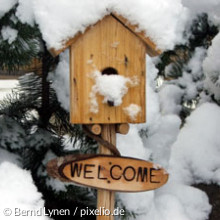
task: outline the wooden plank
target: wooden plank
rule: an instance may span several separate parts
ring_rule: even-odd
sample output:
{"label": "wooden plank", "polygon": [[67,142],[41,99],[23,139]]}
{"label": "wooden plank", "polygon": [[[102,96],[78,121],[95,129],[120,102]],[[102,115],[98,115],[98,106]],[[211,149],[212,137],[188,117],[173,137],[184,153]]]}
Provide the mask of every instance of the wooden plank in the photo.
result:
{"label": "wooden plank", "polygon": [[[97,192],[97,208],[104,207],[109,210],[110,210],[111,213],[113,213],[115,206],[115,194],[113,191],[109,191],[101,189],[100,188]],[[102,138],[115,146],[116,146],[116,130],[115,125],[103,125],[102,128],[102,132],[101,134]],[[100,146],[99,149],[99,153],[102,154],[111,155],[111,154],[110,150],[103,146]],[[97,216],[97,220],[114,220],[114,216],[103,216],[99,215],[101,216]]]}
{"label": "wooden plank", "polygon": [[36,74],[41,74],[42,67],[42,63],[40,59],[34,58],[29,65],[19,67],[19,69],[18,70],[10,71],[6,68],[4,69],[0,69],[0,79],[17,79],[21,76],[27,73],[34,72],[38,73]]}
{"label": "wooden plank", "polygon": [[145,42],[147,49],[147,53],[151,56],[157,56],[161,54],[162,52],[162,51],[158,49],[155,43],[148,37],[146,35],[144,31],[136,31],[139,29],[138,25],[134,25],[130,23],[127,19],[120,15],[116,13],[112,13],[111,15],[116,19],[122,23],[124,25],[131,31]]}
{"label": "wooden plank", "polygon": [[[167,172],[162,167],[151,162],[133,158],[127,157],[117,157],[109,155],[105,155],[82,155],[76,156],[72,159],[65,160],[64,158],[59,159],[50,161],[48,165],[48,169],[50,173],[54,177],[61,179],[63,181],[71,182],[104,190],[103,193],[108,189],[111,194],[111,191],[128,192],[139,192],[157,189],[162,186],[167,182],[169,176]],[[54,164],[59,167],[54,169],[53,169]],[[57,169],[60,172],[56,172]],[[108,195],[109,198],[112,197]]]}
{"label": "wooden plank", "polygon": [[21,76],[23,75],[0,75],[0,80],[16,80]]}
{"label": "wooden plank", "polygon": [[[71,102],[70,117],[71,123],[80,124],[96,124],[137,123],[143,123],[146,121],[145,94],[146,52],[146,48],[144,42],[138,38],[110,15],[100,22],[75,42],[75,44],[70,46],[70,66],[71,76],[70,80],[71,88],[71,95],[70,104]],[[135,87],[130,87],[127,94],[123,97],[123,101],[120,106],[110,107],[105,103],[103,103],[103,96],[96,94],[97,101],[99,108],[98,113],[94,113],[90,111],[91,101],[90,96],[94,83],[94,79],[91,78],[91,73],[96,69],[100,71],[107,67],[111,67],[116,69],[120,75],[131,78],[133,77],[137,77],[139,81],[139,85]],[[141,107],[141,111],[137,116],[135,120],[130,118],[123,110],[131,104],[135,104]]]}

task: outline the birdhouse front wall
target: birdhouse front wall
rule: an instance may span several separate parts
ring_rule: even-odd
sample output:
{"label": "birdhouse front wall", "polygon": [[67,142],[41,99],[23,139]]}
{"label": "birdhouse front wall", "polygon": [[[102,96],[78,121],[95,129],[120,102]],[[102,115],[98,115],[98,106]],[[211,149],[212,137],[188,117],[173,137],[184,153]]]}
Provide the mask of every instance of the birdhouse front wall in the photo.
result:
{"label": "birdhouse front wall", "polygon": [[[80,124],[90,124],[99,123],[103,124],[118,123],[141,123],[145,122],[146,115],[145,102],[146,101],[145,94],[146,58],[146,47],[144,42],[115,18],[109,15],[95,25],[89,28],[82,36],[78,38],[76,42],[70,46],[70,83],[71,87],[70,98],[71,99],[70,116],[71,123]],[[94,71],[98,71],[102,74],[107,68],[116,70],[117,74],[130,79],[135,79],[139,82],[134,86],[128,87],[127,93],[123,96],[121,105],[115,106],[113,102],[111,107],[108,103],[103,103],[104,97],[98,93],[96,95],[96,99],[98,106],[97,112],[91,111],[91,94],[95,81],[93,77]],[[131,106],[140,108],[134,117],[127,111]]]}

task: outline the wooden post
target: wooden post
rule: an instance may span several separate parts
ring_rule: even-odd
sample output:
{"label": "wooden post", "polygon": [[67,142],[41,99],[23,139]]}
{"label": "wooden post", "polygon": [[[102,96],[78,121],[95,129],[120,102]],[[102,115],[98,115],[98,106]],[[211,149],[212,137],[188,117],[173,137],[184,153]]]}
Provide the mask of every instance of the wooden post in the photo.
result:
{"label": "wooden post", "polygon": [[[103,208],[103,206],[105,210],[108,209],[111,213],[112,214],[114,210],[115,202],[115,196],[114,192],[109,191],[105,190],[97,190],[97,209]],[[106,125],[102,125],[102,130],[101,135],[103,139],[111,143],[116,146],[116,129],[115,124],[104,124]],[[101,146],[99,147],[99,151],[101,154],[105,154],[110,155],[112,154],[110,150],[105,147]],[[97,220],[114,220],[114,216],[113,215],[105,216],[99,215],[98,217],[97,215]]]}

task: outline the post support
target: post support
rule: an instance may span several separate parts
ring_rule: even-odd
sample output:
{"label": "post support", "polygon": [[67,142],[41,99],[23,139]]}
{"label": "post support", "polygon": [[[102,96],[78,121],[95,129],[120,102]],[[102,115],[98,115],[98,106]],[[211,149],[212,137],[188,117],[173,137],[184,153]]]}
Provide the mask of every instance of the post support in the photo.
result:
{"label": "post support", "polygon": [[[105,190],[97,190],[97,209],[103,209],[103,206],[106,211],[108,209],[111,213],[112,214],[114,210],[115,202],[115,193],[111,191]],[[116,128],[115,124],[103,124],[102,127],[101,135],[103,139],[111,143],[115,146],[116,146]],[[112,154],[110,150],[105,147],[100,145],[99,148],[99,153],[102,154],[110,155]],[[108,215],[102,216],[104,215],[99,215],[98,217],[97,215],[97,220],[114,220],[114,216],[112,215],[106,216]]]}

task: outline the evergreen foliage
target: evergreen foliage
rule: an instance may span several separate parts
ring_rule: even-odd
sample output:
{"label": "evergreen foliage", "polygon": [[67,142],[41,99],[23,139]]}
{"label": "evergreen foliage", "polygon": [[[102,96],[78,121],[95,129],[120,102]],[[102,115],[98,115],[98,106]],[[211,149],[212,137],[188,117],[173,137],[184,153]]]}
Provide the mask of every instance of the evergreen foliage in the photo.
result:
{"label": "evergreen foliage", "polygon": [[[37,56],[41,49],[40,33],[36,25],[32,26],[22,23],[16,16],[16,12],[17,4],[12,9],[5,14],[0,20],[0,68],[5,69],[10,71],[14,71],[19,69],[19,67],[30,64],[33,58]],[[10,30],[14,30],[17,34],[16,38],[11,40],[4,36],[4,32],[7,27]]]}
{"label": "evergreen foliage", "polygon": [[[181,88],[183,92],[181,104],[182,105],[182,109],[180,113],[183,122],[184,124],[185,119],[197,105],[200,99],[200,94],[204,92],[202,85],[205,77],[201,67],[202,74],[193,73],[192,67],[190,66],[190,62],[198,49],[200,48],[206,50],[211,44],[212,40],[218,32],[218,28],[210,22],[209,23],[208,15],[204,13],[201,13],[194,19],[191,25],[188,35],[188,42],[182,45],[178,45],[171,51],[166,51],[162,54],[160,58],[160,62],[157,63],[157,67],[159,71],[159,76],[163,78],[164,82],[164,85],[168,84],[172,84],[176,85]],[[187,94],[189,89],[186,83],[186,78],[191,78],[191,82],[197,90],[196,95],[190,96]]]}

